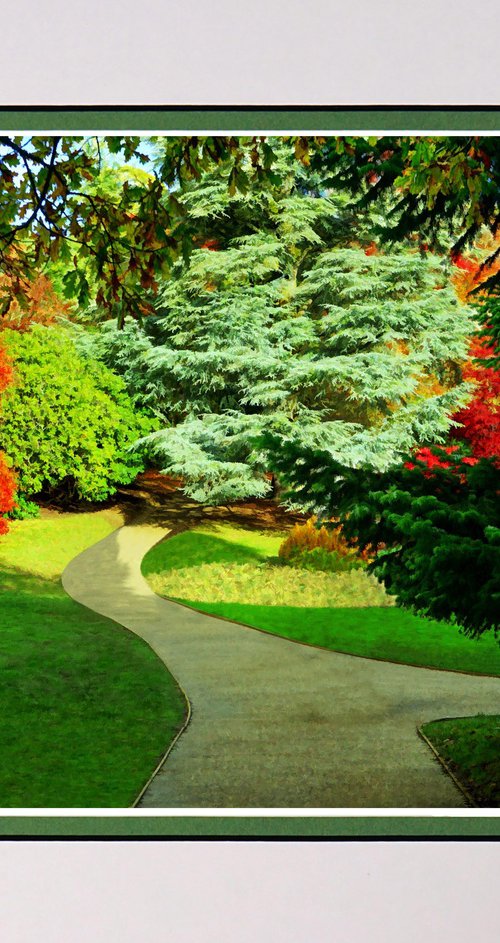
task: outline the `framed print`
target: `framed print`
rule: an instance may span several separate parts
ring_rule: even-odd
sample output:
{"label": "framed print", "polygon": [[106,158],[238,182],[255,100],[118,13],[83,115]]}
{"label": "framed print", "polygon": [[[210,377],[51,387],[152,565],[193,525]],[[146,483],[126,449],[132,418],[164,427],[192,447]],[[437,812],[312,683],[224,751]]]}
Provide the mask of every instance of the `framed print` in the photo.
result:
{"label": "framed print", "polygon": [[500,751],[499,454],[500,113],[498,107],[295,106],[3,107],[0,111],[0,300],[2,315],[0,346],[0,572],[3,590],[0,830],[5,838],[29,834],[71,836],[489,837],[498,835]]}

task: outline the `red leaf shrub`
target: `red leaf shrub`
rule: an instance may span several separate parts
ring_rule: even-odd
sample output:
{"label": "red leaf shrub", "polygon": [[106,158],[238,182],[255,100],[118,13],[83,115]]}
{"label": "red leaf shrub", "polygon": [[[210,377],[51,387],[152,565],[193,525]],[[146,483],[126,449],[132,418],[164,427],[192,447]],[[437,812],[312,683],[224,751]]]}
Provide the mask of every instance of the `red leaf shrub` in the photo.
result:
{"label": "red leaf shrub", "polygon": [[[14,474],[7,464],[4,456],[0,452],[0,534],[6,533],[8,529],[7,520],[2,516],[12,510],[15,505],[15,501],[14,497],[16,488],[16,479]],[[0,392],[3,392],[10,383],[12,379],[12,368],[4,349],[0,345]]]}
{"label": "red leaf shrub", "polygon": [[[422,462],[430,469],[456,466],[455,462],[447,461],[444,453],[450,455],[458,451],[462,442],[472,453],[461,457],[461,464],[474,465],[482,458],[500,458],[500,371],[482,365],[480,361],[490,359],[496,353],[487,341],[476,338],[472,341],[470,349],[470,359],[463,368],[464,379],[474,382],[475,386],[474,396],[469,405],[454,415],[453,419],[461,424],[451,432],[452,437],[457,443],[436,449],[424,447],[414,453],[415,461],[406,462],[405,467],[411,469],[416,467],[415,462]],[[427,478],[431,473],[423,472]]]}
{"label": "red leaf shrub", "polygon": [[8,529],[8,525],[7,521],[3,515],[14,509],[16,503],[14,498],[16,487],[16,479],[14,474],[7,464],[4,456],[0,452],[0,514],[0,534],[5,534]]}

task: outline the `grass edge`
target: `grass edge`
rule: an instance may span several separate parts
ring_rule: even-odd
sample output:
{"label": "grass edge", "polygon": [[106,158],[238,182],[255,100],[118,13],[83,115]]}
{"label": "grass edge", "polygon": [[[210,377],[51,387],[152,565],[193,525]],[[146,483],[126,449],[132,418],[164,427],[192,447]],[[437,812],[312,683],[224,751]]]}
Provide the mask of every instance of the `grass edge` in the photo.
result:
{"label": "grass edge", "polygon": [[[418,725],[416,729],[418,735],[431,751],[436,759],[439,763],[444,771],[451,779],[455,785],[463,795],[469,807],[476,808],[480,808],[467,788],[450,768],[447,762],[424,732],[422,726]],[[438,718],[439,721],[444,720],[461,719],[459,718]]]}
{"label": "grass edge", "polygon": [[185,701],[187,709],[185,718],[182,725],[168,747],[134,801],[129,808],[137,808],[153,781],[162,769],[180,738],[188,728],[192,718],[192,707],[191,702],[185,690],[180,683],[167,666],[165,662],[163,662],[174,680]]}
{"label": "grass edge", "polygon": [[[251,630],[298,645],[302,645],[314,649],[348,657],[357,658],[389,664],[431,671],[439,671],[464,675],[470,677],[499,678],[499,675],[480,672],[473,672],[455,668],[446,668],[430,665],[425,665],[404,661],[397,661],[373,655],[366,655],[335,649],[290,637],[257,626],[253,626],[225,616],[205,611],[173,597],[164,596],[155,593],[158,598],[166,600],[177,605],[213,619],[217,619]],[[155,591],[150,586],[151,592]]]}

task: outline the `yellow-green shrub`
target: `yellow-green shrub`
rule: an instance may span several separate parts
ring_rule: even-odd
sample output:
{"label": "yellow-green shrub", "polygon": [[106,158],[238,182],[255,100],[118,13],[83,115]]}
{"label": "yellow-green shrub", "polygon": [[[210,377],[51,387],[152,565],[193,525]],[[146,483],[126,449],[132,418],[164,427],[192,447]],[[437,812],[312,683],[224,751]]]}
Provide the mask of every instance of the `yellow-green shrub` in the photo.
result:
{"label": "yellow-green shrub", "polygon": [[303,524],[295,524],[290,532],[279,548],[278,555],[285,563],[310,569],[337,571],[359,566],[366,561],[366,555],[358,552],[356,546],[346,540],[340,529],[317,526],[315,517],[311,517]]}
{"label": "yellow-green shrub", "polygon": [[0,418],[0,447],[8,456],[17,473],[18,490],[25,498],[42,492],[63,502],[70,500],[102,501],[115,492],[118,485],[130,483],[144,468],[143,457],[128,447],[155,428],[155,422],[141,410],[135,408],[122,380],[103,364],[84,359],[77,351],[71,338],[63,328],[34,325],[29,332],[6,330],[2,332],[2,341],[13,363],[14,381],[2,397],[2,414]]}

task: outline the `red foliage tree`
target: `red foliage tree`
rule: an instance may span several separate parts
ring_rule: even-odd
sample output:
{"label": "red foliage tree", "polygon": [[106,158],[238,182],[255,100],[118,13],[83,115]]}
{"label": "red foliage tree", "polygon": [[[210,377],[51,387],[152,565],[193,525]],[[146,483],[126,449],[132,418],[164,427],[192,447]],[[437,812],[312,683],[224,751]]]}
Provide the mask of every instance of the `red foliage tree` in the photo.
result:
{"label": "red foliage tree", "polygon": [[14,474],[7,464],[4,456],[0,452],[0,511],[2,516],[0,516],[0,535],[6,533],[8,529],[8,524],[6,519],[3,515],[12,510],[15,506],[15,500],[14,498],[16,486],[16,479]]}
{"label": "red foliage tree", "polygon": [[[469,405],[454,415],[453,419],[462,425],[452,430],[452,438],[467,445],[472,455],[463,456],[462,464],[474,465],[482,458],[500,458],[500,371],[482,365],[480,361],[493,357],[494,351],[487,341],[475,337],[470,346],[470,359],[463,368],[464,379],[474,382],[475,388],[473,398]],[[415,460],[423,463],[431,470],[436,467],[445,468],[451,467],[453,463],[446,460],[446,456],[458,451],[459,443],[436,449],[424,447],[415,452]],[[415,468],[414,462],[407,462],[404,467]],[[423,474],[429,477],[431,472]]]}
{"label": "red foliage tree", "polygon": [[[451,439],[467,445],[471,455],[463,458],[462,463],[473,465],[481,458],[500,458],[500,371],[480,363],[494,357],[497,352],[487,339],[473,338],[470,345],[469,359],[462,369],[464,379],[474,383],[474,395],[469,405],[454,415],[453,419],[462,425],[451,430]],[[481,259],[468,258],[457,252],[452,255],[452,261],[457,270],[452,279],[459,298],[465,303],[474,298],[473,292],[492,274],[500,270],[500,256],[492,263],[483,267]],[[429,469],[450,467],[452,463],[446,461],[446,453],[450,454],[458,451],[459,445],[452,444],[445,448],[433,449],[423,448],[415,452],[415,459],[425,464]],[[500,248],[500,240],[487,236],[484,245],[479,243],[479,249],[484,255]],[[414,462],[408,462],[405,467],[414,468]]]}
{"label": "red foliage tree", "polygon": [[[4,515],[15,507],[15,501],[16,479],[14,474],[7,464],[4,454],[0,453],[0,534],[4,534],[8,529],[8,525]],[[9,385],[12,379],[12,369],[4,349],[0,345],[0,394]]]}
{"label": "red foliage tree", "polygon": [[460,428],[454,430],[453,437],[467,443],[470,447],[473,456],[478,459],[500,456],[500,371],[481,365],[480,360],[491,358],[495,353],[493,348],[485,341],[475,339],[471,346],[471,359],[463,369],[464,378],[475,383],[475,390],[473,398],[469,405],[455,415],[454,419],[462,424]]}

